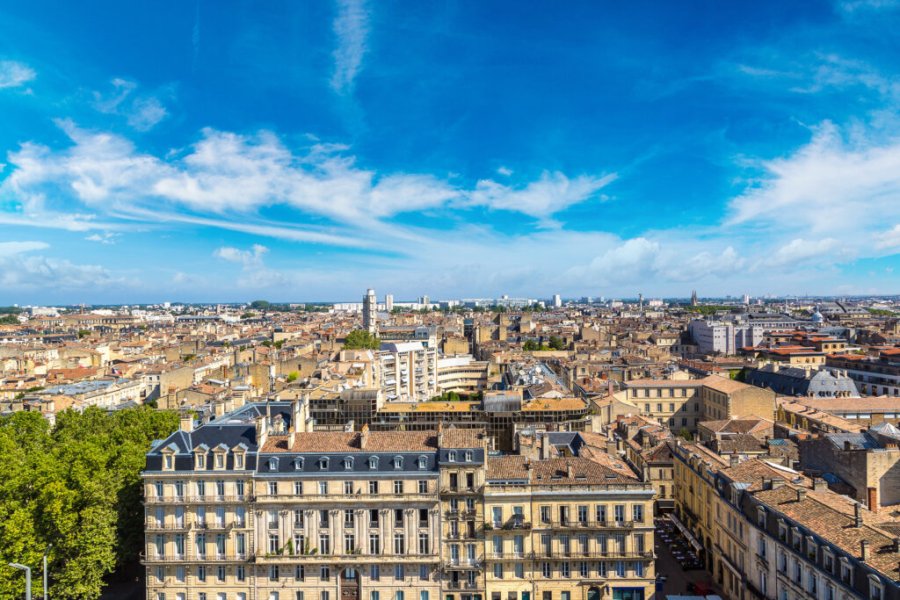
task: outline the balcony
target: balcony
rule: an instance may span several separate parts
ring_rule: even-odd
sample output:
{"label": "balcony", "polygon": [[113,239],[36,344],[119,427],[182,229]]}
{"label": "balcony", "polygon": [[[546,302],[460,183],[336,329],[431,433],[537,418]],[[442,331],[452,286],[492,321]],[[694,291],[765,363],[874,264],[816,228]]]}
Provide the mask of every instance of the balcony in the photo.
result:
{"label": "balcony", "polygon": [[186,531],[190,529],[190,525],[183,522],[181,523],[170,523],[164,522],[160,523],[155,520],[145,521],[145,531]]}
{"label": "balcony", "polygon": [[519,552],[495,553],[493,552],[488,554],[488,561],[506,561],[525,560],[530,558],[531,553]]}
{"label": "balcony", "polygon": [[247,502],[251,499],[245,495],[208,495],[204,496],[154,496],[144,497],[145,504],[203,504],[226,503],[240,503]]}
{"label": "balcony", "polygon": [[447,589],[454,590],[476,590],[481,589],[480,584],[476,582],[451,581],[447,583]]}
{"label": "balcony", "polygon": [[541,529],[579,529],[583,530],[588,529],[630,529],[635,527],[635,521],[601,521],[589,520],[585,521],[571,520],[562,520],[549,522],[543,521],[539,522],[536,528]]}
{"label": "balcony", "polygon": [[531,557],[535,559],[574,560],[589,558],[618,559],[645,559],[649,560],[657,558],[653,551],[636,552],[612,551],[578,551],[574,550],[570,551],[559,550],[549,551],[546,550],[532,553]]}
{"label": "balcony", "polygon": [[185,555],[166,555],[148,554],[141,552],[140,559],[142,564],[198,563],[219,562],[246,562],[252,560],[252,555],[246,554],[223,554]]}
{"label": "balcony", "polygon": [[481,570],[483,561],[481,557],[474,559],[460,559],[454,560],[452,558],[444,562],[444,566],[445,570]]}

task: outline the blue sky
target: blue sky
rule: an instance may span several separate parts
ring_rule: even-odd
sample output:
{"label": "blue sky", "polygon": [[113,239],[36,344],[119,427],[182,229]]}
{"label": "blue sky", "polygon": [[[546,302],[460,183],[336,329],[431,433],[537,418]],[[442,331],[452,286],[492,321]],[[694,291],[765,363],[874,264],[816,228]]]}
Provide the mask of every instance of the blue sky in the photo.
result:
{"label": "blue sky", "polygon": [[39,303],[357,299],[368,286],[397,297],[547,296],[687,296],[693,288],[705,295],[900,293],[900,42],[900,3],[890,0],[743,2],[528,3],[484,2],[241,2],[181,1],[166,2],[6,2],[0,11],[0,303]]}

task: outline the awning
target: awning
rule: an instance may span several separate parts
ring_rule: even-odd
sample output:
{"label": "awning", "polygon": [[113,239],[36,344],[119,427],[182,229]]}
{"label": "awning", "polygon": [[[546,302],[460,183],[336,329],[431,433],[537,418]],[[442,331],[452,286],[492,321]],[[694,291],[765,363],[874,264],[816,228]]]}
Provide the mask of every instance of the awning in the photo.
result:
{"label": "awning", "polygon": [[691,544],[698,552],[704,549],[702,545],[688,528],[682,524],[674,513],[669,515],[670,519],[688,540]]}

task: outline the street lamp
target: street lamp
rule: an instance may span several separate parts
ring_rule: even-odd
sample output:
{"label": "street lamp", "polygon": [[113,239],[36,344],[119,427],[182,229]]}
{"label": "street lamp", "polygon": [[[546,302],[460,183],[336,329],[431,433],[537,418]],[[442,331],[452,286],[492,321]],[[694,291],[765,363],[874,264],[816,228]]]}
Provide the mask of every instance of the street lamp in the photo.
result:
{"label": "street lamp", "polygon": [[43,556],[43,600],[48,600],[48,555],[52,547],[52,544],[48,544],[48,545]]}
{"label": "street lamp", "polygon": [[17,563],[9,563],[9,566],[17,569],[25,571],[26,581],[26,600],[32,600],[31,585],[31,571],[30,567]]}

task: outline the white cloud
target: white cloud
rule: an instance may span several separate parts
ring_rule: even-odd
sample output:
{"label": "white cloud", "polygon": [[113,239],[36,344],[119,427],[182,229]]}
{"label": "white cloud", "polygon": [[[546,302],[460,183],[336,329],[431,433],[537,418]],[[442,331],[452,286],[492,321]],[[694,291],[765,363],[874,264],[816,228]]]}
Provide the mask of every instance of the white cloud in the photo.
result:
{"label": "white cloud", "polygon": [[815,240],[805,240],[797,237],[779,248],[764,264],[773,267],[778,267],[788,265],[794,266],[812,260],[817,260],[823,262],[834,262],[837,257],[833,253],[841,247],[841,243],[835,238],[826,238]]}
{"label": "white cloud", "polygon": [[331,83],[332,88],[337,92],[342,94],[352,91],[355,78],[361,69],[363,58],[367,49],[366,42],[369,25],[369,19],[364,0],[337,0],[337,15],[333,23],[333,30],[337,41],[337,45],[333,53],[335,65]]}
{"label": "white cloud", "polygon": [[599,177],[589,176],[579,176],[571,179],[562,173],[544,171],[539,180],[528,183],[523,187],[508,186],[491,180],[482,180],[478,182],[475,189],[467,195],[470,204],[487,206],[493,209],[516,211],[541,219],[545,219],[571,206],[582,202],[588,199],[601,189],[614,181],[618,176],[614,173]]}
{"label": "white cloud", "polygon": [[16,61],[6,60],[0,61],[0,89],[20,87],[36,78],[36,73],[33,69],[22,63]]}
{"label": "white cloud", "polygon": [[224,246],[219,248],[214,251],[213,255],[218,258],[225,260],[229,262],[241,264],[245,268],[262,266],[263,259],[264,255],[268,252],[268,248],[259,244],[254,244],[250,250],[243,250],[233,247]]}
{"label": "white cloud", "polygon": [[0,242],[0,257],[8,257],[14,255],[32,251],[45,249],[49,247],[49,245],[43,242],[35,241],[6,241],[4,242]]}
{"label": "white cloud", "polygon": [[747,224],[764,225],[776,230],[807,231],[811,234],[846,239],[858,245],[866,245],[868,236],[900,221],[900,140],[877,144],[861,140],[851,145],[843,140],[839,129],[829,121],[815,128],[812,140],[790,156],[762,161],[758,165],[762,172],[761,180],[730,203],[731,214],[726,224],[732,226]]}
{"label": "white cloud", "polygon": [[504,166],[502,166],[497,169],[497,173],[502,176],[508,177],[512,175],[514,173],[511,169]]}
{"label": "white cloud", "polygon": [[128,125],[138,131],[148,131],[168,117],[169,113],[159,98],[155,96],[135,93],[138,88],[138,84],[127,79],[116,78],[111,81],[112,90],[108,95],[96,91],[93,93],[94,99],[94,106],[100,113],[117,115],[125,118]]}
{"label": "white cloud", "polygon": [[85,240],[95,242],[106,245],[111,245],[115,244],[120,236],[120,234],[112,232],[104,232],[102,233],[96,233],[85,237]]}

